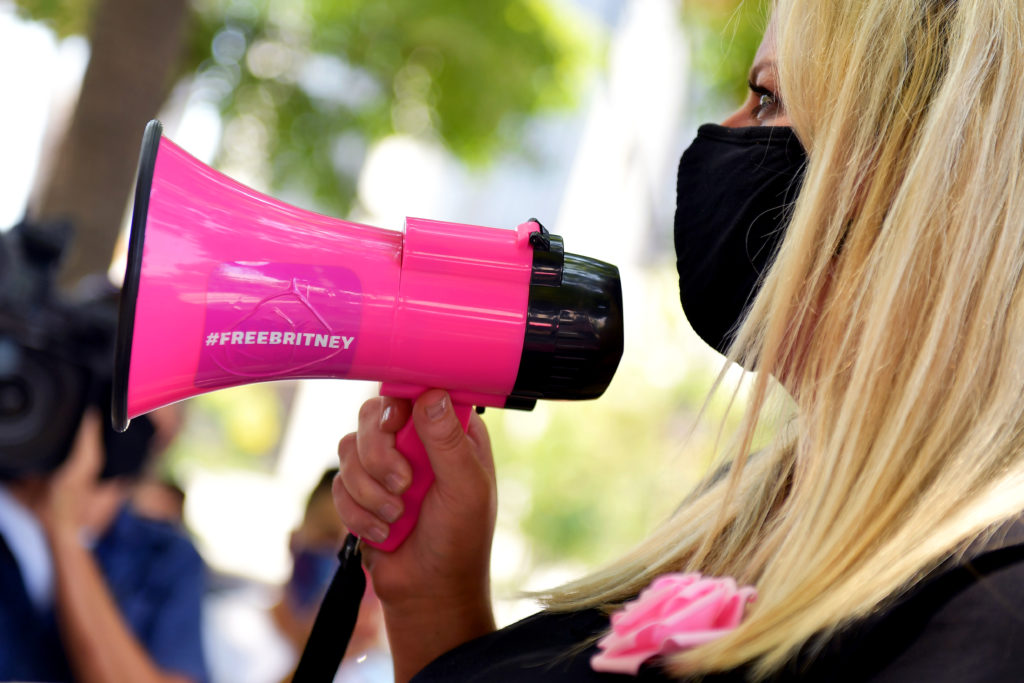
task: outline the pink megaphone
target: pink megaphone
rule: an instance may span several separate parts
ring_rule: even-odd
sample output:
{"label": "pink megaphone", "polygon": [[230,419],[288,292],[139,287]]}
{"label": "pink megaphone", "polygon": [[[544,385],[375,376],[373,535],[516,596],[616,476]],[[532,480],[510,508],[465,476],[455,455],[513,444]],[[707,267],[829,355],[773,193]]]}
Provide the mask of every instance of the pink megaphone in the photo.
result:
{"label": "pink megaphone", "polygon": [[[130,419],[164,405],[220,388],[276,379],[335,378],[381,381],[383,395],[413,398],[432,386],[448,390],[465,428],[472,405],[531,409],[537,399],[589,399],[601,395],[613,376],[623,349],[621,287],[615,266],[562,251],[562,240],[531,219],[513,231],[408,217],[403,233],[331,218],[293,207],[246,187],[201,163],[163,136],[160,122],[150,121],[143,137],[117,336],[112,413],[114,427],[124,431]],[[434,474],[410,422],[398,436],[398,447],[413,465],[413,483],[403,496],[405,511],[384,543],[374,545],[391,551],[411,532]]]}

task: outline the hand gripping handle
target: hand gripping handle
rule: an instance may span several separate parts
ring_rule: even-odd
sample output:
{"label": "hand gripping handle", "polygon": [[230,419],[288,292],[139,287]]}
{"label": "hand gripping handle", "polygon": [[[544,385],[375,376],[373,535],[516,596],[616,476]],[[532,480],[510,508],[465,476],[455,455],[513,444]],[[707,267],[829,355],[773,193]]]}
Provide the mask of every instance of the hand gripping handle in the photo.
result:
{"label": "hand gripping handle", "polygon": [[[401,497],[404,507],[402,516],[390,525],[388,538],[382,543],[375,543],[363,538],[362,542],[372,547],[389,552],[399,547],[412,531],[418,520],[422,503],[435,478],[426,450],[414,428],[413,421],[411,417],[396,435],[396,448],[406,459],[411,467],[412,473],[411,483]],[[453,409],[464,431],[468,430],[468,425],[472,409],[472,405],[453,403]]]}

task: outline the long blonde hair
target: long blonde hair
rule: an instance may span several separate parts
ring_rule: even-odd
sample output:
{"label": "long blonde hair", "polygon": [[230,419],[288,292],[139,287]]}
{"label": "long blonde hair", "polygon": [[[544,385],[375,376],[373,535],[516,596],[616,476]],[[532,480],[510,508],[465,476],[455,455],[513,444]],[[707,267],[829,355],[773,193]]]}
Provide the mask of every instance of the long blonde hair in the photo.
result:
{"label": "long blonde hair", "polygon": [[[1024,15],[1024,3],[1015,0],[776,0],[780,95],[808,155],[806,175],[787,233],[729,356],[758,371],[728,476],[699,490],[651,537],[615,565],[546,596],[552,610],[613,605],[635,594],[660,573],[692,570],[733,577],[758,587],[758,599],[739,628],[715,642],[672,657],[668,664],[678,674],[727,670],[749,662],[760,676],[775,671],[798,651],[888,603],[968,544],[1024,511]],[[777,388],[779,377],[799,406],[793,422],[758,457],[746,458],[757,422]]]}

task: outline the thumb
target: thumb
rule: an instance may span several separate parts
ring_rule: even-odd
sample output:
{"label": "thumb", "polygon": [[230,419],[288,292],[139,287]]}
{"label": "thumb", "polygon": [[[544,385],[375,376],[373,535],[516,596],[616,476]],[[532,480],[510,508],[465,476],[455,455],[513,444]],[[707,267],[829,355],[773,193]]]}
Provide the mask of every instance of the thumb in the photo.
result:
{"label": "thumb", "polygon": [[442,486],[457,486],[471,474],[474,481],[481,466],[476,456],[476,447],[467,435],[455,412],[449,395],[441,390],[431,390],[424,393],[416,402],[413,408],[413,420],[416,431],[427,452],[436,477]]}

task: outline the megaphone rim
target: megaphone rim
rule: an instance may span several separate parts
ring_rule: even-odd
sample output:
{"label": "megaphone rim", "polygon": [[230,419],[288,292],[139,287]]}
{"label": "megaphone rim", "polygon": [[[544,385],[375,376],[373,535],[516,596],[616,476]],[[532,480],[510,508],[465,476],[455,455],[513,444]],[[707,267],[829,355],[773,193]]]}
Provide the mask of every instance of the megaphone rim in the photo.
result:
{"label": "megaphone rim", "polygon": [[111,417],[114,429],[121,432],[127,430],[130,420],[128,414],[128,387],[136,305],[141,275],[146,224],[156,161],[163,128],[161,122],[155,119],[147,123],[142,140],[136,180],[126,267],[121,293],[115,348]]}

